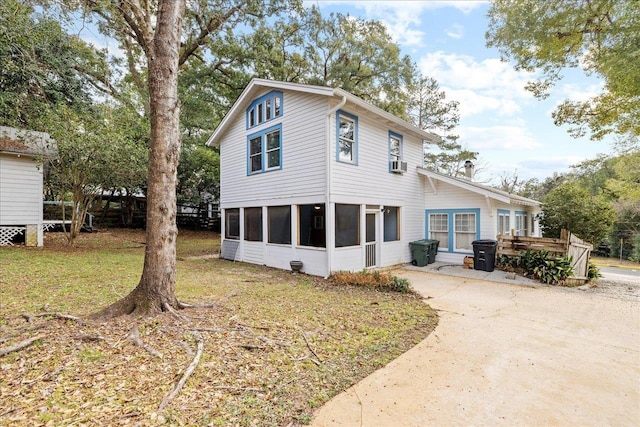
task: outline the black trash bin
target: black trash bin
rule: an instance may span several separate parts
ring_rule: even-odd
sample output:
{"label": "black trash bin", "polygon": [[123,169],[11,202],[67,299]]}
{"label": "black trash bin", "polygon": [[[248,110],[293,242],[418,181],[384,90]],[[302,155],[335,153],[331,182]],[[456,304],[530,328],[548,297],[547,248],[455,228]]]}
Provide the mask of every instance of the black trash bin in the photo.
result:
{"label": "black trash bin", "polygon": [[472,242],[474,253],[474,269],[491,272],[495,269],[495,262],[497,245],[497,241],[493,240],[478,240]]}

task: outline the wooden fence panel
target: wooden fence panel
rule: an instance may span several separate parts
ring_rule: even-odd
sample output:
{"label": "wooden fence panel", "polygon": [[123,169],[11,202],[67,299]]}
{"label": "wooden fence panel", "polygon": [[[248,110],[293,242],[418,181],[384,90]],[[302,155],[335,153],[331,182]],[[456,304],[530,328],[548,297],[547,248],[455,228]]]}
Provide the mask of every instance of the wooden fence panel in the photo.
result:
{"label": "wooden fence panel", "polygon": [[593,249],[592,246],[566,230],[562,230],[560,239],[505,235],[498,235],[497,255],[517,256],[521,253],[529,250],[538,251],[542,250],[562,256],[572,257],[572,261],[573,277],[568,280],[569,283],[583,283],[588,281],[588,272],[590,253]]}

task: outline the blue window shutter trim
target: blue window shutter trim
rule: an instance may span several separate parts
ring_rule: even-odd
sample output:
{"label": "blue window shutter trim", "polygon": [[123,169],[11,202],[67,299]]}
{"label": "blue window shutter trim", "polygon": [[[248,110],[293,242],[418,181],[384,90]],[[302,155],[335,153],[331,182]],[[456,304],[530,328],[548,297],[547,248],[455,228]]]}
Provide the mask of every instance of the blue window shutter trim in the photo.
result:
{"label": "blue window shutter trim", "polygon": [[[336,113],[336,161],[342,163],[358,165],[358,153],[359,149],[358,132],[359,125],[358,124],[358,116],[357,116],[339,109]],[[354,162],[349,162],[341,161],[339,157],[340,129],[340,117],[342,116],[346,117],[354,121],[354,141],[353,154]]]}
{"label": "blue window shutter trim", "polygon": [[[247,146],[246,151],[247,167],[246,165],[247,176],[283,169],[283,140],[282,123],[278,124],[247,136]],[[280,136],[279,155],[279,167],[268,169],[267,166],[268,159],[267,158],[267,146],[266,135],[275,131],[278,131]],[[261,169],[258,171],[251,172],[251,162],[250,141],[256,137],[261,137]]]}
{"label": "blue window shutter trim", "polygon": [[446,252],[455,253],[468,253],[466,252],[457,252],[454,250],[455,220],[455,213],[474,213],[476,218],[476,240],[481,240],[480,225],[480,216],[481,208],[457,208],[455,209],[429,209],[425,210],[425,215],[426,219],[425,224],[425,239],[429,239],[430,228],[429,227],[429,214],[448,214],[448,248]]}
{"label": "blue window shutter trim", "polygon": [[[274,90],[254,100],[246,109],[246,129],[250,129],[279,118],[284,115],[284,111],[283,92]],[[265,101],[270,98],[270,108],[273,110],[268,121],[266,118],[266,105]],[[280,114],[275,117],[275,99],[279,98],[279,104]],[[250,123],[250,116],[253,111],[254,118],[255,118],[253,127]],[[263,104],[261,117],[258,116],[259,110],[257,106]]]}
{"label": "blue window shutter trim", "polygon": [[391,160],[392,162],[391,153],[391,138],[394,137],[398,139],[399,139],[400,143],[399,150],[399,157],[401,161],[403,158],[403,135],[397,133],[392,131],[388,131],[388,171],[391,172]]}

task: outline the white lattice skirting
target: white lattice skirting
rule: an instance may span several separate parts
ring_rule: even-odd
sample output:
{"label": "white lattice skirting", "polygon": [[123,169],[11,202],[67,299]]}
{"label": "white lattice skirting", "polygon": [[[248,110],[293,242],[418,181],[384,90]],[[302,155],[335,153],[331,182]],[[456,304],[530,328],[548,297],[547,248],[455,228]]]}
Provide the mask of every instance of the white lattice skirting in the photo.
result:
{"label": "white lattice skirting", "polygon": [[25,231],[25,227],[8,227],[0,227],[0,246],[13,245],[12,240],[15,236],[23,234]]}

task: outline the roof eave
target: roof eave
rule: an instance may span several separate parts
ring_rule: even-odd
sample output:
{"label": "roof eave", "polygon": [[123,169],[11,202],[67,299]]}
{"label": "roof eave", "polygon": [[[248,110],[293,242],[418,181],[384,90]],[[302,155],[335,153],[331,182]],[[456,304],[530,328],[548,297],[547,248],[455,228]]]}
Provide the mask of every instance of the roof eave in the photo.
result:
{"label": "roof eave", "polygon": [[284,90],[294,90],[307,93],[325,96],[331,96],[346,97],[347,101],[353,104],[357,105],[378,115],[398,126],[430,143],[437,143],[440,139],[437,135],[419,129],[407,122],[375,106],[340,88],[335,88],[269,80],[254,78],[246,87],[209,138],[205,145],[219,147],[219,138],[225,131],[248,95],[255,87],[265,87]]}

